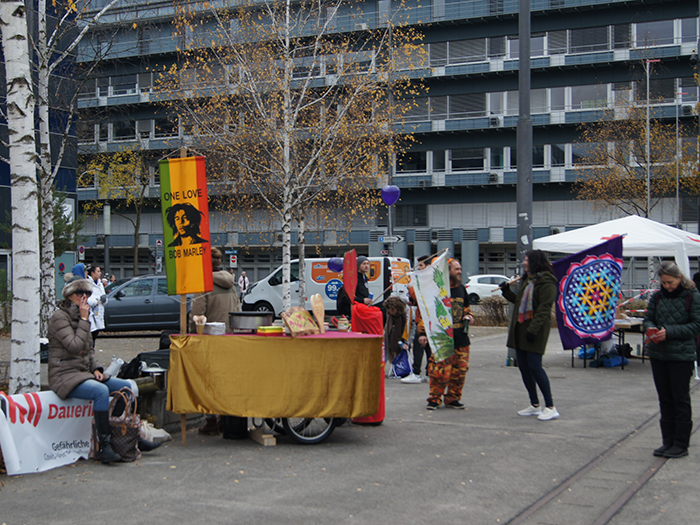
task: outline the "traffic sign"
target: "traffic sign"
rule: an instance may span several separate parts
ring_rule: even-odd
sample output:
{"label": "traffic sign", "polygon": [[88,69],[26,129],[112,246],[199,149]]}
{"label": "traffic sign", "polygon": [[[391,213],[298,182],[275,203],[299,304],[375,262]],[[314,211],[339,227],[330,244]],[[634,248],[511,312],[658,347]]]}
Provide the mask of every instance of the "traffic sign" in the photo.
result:
{"label": "traffic sign", "polygon": [[230,255],[230,267],[233,268],[237,268],[237,255]]}
{"label": "traffic sign", "polygon": [[157,239],[156,242],[156,247],[162,247],[163,245],[163,241],[161,239]]}
{"label": "traffic sign", "polygon": [[404,237],[400,236],[380,236],[379,238],[379,242],[387,244],[403,242],[405,240]]}
{"label": "traffic sign", "polygon": [[224,252],[225,255],[232,255],[237,254],[237,250],[235,249],[225,249]]}
{"label": "traffic sign", "polygon": [[83,245],[79,245],[78,248],[78,259],[79,261],[83,261],[85,258],[85,248]]}
{"label": "traffic sign", "polygon": [[388,255],[389,253],[389,251],[387,250],[381,250],[381,255]]}

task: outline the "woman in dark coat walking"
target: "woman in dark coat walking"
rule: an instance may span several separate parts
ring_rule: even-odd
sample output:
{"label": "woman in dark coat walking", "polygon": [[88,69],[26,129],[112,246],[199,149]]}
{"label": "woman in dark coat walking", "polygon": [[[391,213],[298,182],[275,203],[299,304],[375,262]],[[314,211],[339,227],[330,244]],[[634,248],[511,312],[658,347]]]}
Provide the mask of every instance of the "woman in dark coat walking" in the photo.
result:
{"label": "woman in dark coat walking", "polygon": [[693,363],[696,358],[696,337],[700,332],[700,297],[693,282],[682,273],[677,265],[669,261],[664,261],[660,266],[658,272],[661,285],[661,289],[653,294],[648,302],[646,316],[643,324],[648,343],[646,348],[651,364],[654,381],[659,399],[661,420],[662,446],[653,451],[654,456],[672,458],[678,458],[687,456],[692,423],[692,415],[689,385],[693,370]]}
{"label": "woman in dark coat walking", "polygon": [[[536,416],[543,421],[554,419],[560,416],[554,405],[548,377],[542,366],[542,360],[548,340],[551,324],[551,312],[556,296],[556,281],[551,264],[548,260],[545,253],[540,250],[531,250],[526,256],[523,263],[524,272],[520,279],[517,292],[512,291],[508,282],[501,285],[503,296],[515,305],[509,328],[507,346],[516,350],[517,363],[532,405],[518,412],[522,416]],[[545,407],[540,406],[537,390],[538,385],[544,397]]]}

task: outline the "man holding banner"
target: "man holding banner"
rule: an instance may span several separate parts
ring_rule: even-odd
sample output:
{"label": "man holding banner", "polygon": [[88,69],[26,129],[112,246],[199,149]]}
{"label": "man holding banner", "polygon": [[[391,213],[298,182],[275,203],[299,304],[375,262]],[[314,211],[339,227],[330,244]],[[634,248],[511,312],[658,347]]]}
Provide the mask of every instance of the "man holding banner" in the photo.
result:
{"label": "man holding banner", "polygon": [[[447,254],[443,253],[427,268],[414,272],[411,277],[419,309],[423,318],[427,337],[433,353],[429,361],[428,370],[430,381],[430,391],[427,410],[436,410],[444,399],[446,408],[465,409],[460,401],[466,374],[469,368],[470,343],[467,333],[468,322],[473,320],[468,306],[466,290],[461,281],[462,270],[459,261],[447,258]],[[448,294],[448,281],[450,286]]]}

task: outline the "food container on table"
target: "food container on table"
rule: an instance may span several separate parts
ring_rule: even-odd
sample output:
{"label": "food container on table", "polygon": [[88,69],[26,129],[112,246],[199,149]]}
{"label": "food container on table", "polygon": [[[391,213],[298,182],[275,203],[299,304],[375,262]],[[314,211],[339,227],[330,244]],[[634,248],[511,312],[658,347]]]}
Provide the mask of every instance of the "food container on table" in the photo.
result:
{"label": "food container on table", "polygon": [[219,322],[212,322],[210,323],[206,323],[204,327],[204,334],[209,335],[225,335],[226,329],[225,323]]}
{"label": "food container on table", "polygon": [[259,326],[268,326],[272,324],[274,316],[273,312],[263,312],[230,312],[229,315],[231,332],[234,333],[242,333],[241,332],[254,333]]}
{"label": "food container on table", "polygon": [[157,389],[162,390],[167,387],[167,369],[160,367],[157,363],[153,363],[148,366],[141,369],[141,373],[147,376],[153,377],[155,384]]}
{"label": "food container on table", "polygon": [[262,336],[269,337],[279,337],[284,335],[284,327],[280,326],[262,326],[257,328],[257,334]]}

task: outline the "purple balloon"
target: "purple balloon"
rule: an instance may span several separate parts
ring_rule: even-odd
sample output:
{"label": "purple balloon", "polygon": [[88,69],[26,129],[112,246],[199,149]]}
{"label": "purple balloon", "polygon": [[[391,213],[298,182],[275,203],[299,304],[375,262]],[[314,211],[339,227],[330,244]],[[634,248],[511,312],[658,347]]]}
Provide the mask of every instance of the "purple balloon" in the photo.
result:
{"label": "purple balloon", "polygon": [[383,200],[387,206],[391,206],[395,204],[399,200],[400,194],[400,188],[395,185],[385,185],[381,190],[381,195]]}
{"label": "purple balloon", "polygon": [[328,260],[328,267],[331,271],[339,273],[343,271],[344,258],[335,257]]}

